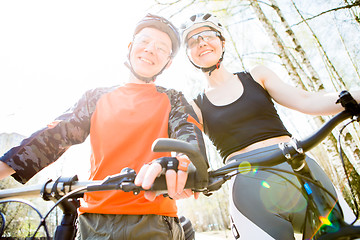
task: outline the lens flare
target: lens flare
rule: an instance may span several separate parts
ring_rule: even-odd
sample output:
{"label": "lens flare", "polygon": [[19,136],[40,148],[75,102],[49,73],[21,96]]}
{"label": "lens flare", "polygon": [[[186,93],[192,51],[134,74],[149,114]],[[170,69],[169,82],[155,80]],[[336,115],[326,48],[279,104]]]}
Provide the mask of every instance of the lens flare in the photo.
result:
{"label": "lens flare", "polygon": [[262,181],[261,185],[265,188],[269,189],[270,187],[270,186],[266,181]]}
{"label": "lens flare", "polygon": [[[283,212],[293,213],[303,211],[305,210],[307,205],[306,201],[294,183],[297,181],[296,176],[290,176],[282,177],[272,174],[274,175],[269,174],[269,176],[263,179],[259,182],[260,186],[259,192],[261,200],[263,203],[265,208],[270,212],[276,213]],[[258,173],[257,177],[262,177]]]}
{"label": "lens flare", "polygon": [[341,225],[338,221],[336,216],[334,214],[334,210],[335,204],[333,208],[331,211],[328,215],[327,217],[323,216],[320,216],[319,219],[321,223],[319,227],[315,232],[314,235],[318,233],[316,232],[323,231],[331,233],[338,232],[341,227]]}
{"label": "lens flare", "polygon": [[248,174],[251,170],[251,165],[248,161],[244,161],[240,163],[238,167],[238,169],[239,173],[244,174]]}
{"label": "lens flare", "polygon": [[331,226],[332,224],[328,218],[321,216],[319,218],[322,224],[324,225]]}

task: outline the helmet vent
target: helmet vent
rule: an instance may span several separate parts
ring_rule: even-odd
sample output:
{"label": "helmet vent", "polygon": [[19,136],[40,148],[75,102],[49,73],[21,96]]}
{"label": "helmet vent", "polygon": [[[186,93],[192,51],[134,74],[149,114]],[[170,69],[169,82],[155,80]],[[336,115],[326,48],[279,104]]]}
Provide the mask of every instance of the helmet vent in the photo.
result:
{"label": "helmet vent", "polygon": [[209,14],[204,15],[203,20],[207,20],[210,16],[211,18],[211,14],[207,13]]}

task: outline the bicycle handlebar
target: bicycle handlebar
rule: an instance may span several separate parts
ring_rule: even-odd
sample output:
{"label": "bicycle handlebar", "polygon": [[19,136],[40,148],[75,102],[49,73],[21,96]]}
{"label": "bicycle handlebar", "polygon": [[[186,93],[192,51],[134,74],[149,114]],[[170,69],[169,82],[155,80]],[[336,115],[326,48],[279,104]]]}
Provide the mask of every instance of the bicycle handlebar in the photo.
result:
{"label": "bicycle handlebar", "polygon": [[[52,191],[55,184],[56,183],[49,183],[44,187],[44,184],[33,185],[29,186],[24,186],[19,188],[7,189],[0,190],[0,199],[4,200],[9,199],[13,199],[14,197],[23,198],[34,198],[39,197],[41,190],[45,190],[48,194]],[[55,189],[59,192],[69,192],[73,190],[79,189],[79,188],[101,183],[101,181],[81,181],[73,183],[71,186],[63,186],[62,184],[58,184],[57,188]]]}
{"label": "bicycle handlebar", "polygon": [[[223,183],[227,181],[226,174],[238,169],[240,160],[236,161],[216,170],[208,172],[206,163],[201,154],[197,151],[196,147],[189,143],[174,139],[168,139],[164,138],[155,141],[152,147],[153,151],[158,152],[167,152],[172,151],[181,152],[187,155],[195,166],[194,168],[189,167],[189,173],[185,188],[188,188],[206,193],[217,190],[220,188]],[[306,152],[308,151],[317,145],[341,122],[348,118],[360,115],[360,105],[358,104],[349,106],[349,104],[344,103],[343,105],[346,109],[333,117],[316,132],[301,141],[297,141],[295,145],[286,145],[286,153],[279,146],[279,149],[269,156],[256,161],[252,162],[252,166],[275,166],[288,160],[286,154],[290,154],[290,157],[300,152]],[[164,175],[163,175],[156,179],[151,189],[157,191],[166,191],[166,181]],[[134,185],[134,184],[129,183],[126,187],[127,191],[142,191],[143,189]]]}
{"label": "bicycle handlebar", "polygon": [[[344,111],[336,115],[321,127],[321,128],[311,135],[303,140],[297,142],[296,145],[287,145],[287,154],[292,156],[300,151],[306,152],[310,150],[319,144],[323,139],[329,135],[329,134],[339,123],[352,116],[349,112]],[[279,146],[279,149],[272,154],[259,160],[252,162],[252,166],[274,166],[282,163],[287,161],[286,155],[283,150]],[[224,167],[219,169],[220,170],[231,169],[239,165],[238,161],[231,163]]]}
{"label": "bicycle handlebar", "polygon": [[[135,185],[133,182],[136,176],[136,174],[134,170],[126,168],[121,173],[109,176],[105,179],[101,181],[71,181],[71,184],[66,184],[65,181],[58,181],[52,182],[51,180],[44,184],[39,185],[25,186],[18,188],[0,190],[0,199],[10,199],[16,197],[25,198],[34,197],[38,197],[40,192],[44,199],[48,198],[55,194],[62,193],[63,195],[79,188],[85,188],[77,194],[93,191],[120,190],[137,193],[144,190],[140,187]],[[189,143],[178,140],[165,138],[163,139],[157,139],[152,146],[153,152],[167,152],[174,151],[184,153],[189,157],[193,164],[190,164],[188,170],[188,179],[185,188],[196,189],[202,189],[207,186],[208,180],[207,166],[204,158],[197,150],[195,146]],[[165,176],[162,175],[156,179],[151,189],[154,191],[167,191]]]}

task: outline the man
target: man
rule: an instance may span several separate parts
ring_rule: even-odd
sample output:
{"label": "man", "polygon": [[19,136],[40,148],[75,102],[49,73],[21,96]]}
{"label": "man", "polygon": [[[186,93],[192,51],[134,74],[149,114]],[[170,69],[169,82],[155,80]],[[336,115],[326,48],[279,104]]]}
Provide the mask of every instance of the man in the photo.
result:
{"label": "man", "polygon": [[[86,92],[74,107],[47,126],[23,141],[20,145],[9,150],[0,160],[0,179],[11,175],[21,183],[25,183],[40,170],[55,161],[72,145],[83,142],[89,134],[92,150],[90,180],[103,180],[106,176],[118,173],[125,167],[129,167],[140,173],[134,182],[145,189],[149,189],[154,179],[162,170],[160,165],[152,160],[164,157],[171,157],[170,153],[155,153],[151,151],[151,144],[158,138],[175,138],[196,144],[205,157],[204,145],[201,132],[192,121],[196,117],[192,109],[181,93],[154,85],[156,77],[169,67],[179,48],[179,35],[173,24],[161,17],[149,14],[136,25],[133,40],[129,46],[128,60],[127,65],[131,72],[128,82],[121,87],[100,88]],[[137,195],[120,191],[107,191],[86,193],[80,207],[78,239],[183,239],[184,235],[178,220],[175,199],[191,196],[192,192],[188,189],[183,191],[187,176],[186,168],[177,171],[167,170],[166,175],[170,198],[148,192]],[[186,156],[181,155],[173,160],[188,161]]]}

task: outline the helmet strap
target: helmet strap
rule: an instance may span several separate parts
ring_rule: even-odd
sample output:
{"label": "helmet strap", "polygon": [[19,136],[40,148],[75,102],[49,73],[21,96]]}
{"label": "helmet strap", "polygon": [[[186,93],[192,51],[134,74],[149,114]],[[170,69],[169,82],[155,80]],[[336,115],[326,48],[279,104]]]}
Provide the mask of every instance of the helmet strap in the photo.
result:
{"label": "helmet strap", "polygon": [[125,66],[129,68],[133,75],[138,79],[143,81],[147,83],[149,83],[153,81],[155,81],[155,79],[157,75],[156,75],[152,77],[145,77],[141,76],[135,72],[132,66],[131,65],[130,61],[126,61],[125,63],[124,61]]}
{"label": "helmet strap", "polygon": [[220,68],[220,65],[223,60],[223,58],[225,51],[223,51],[221,56],[219,60],[216,64],[212,66],[207,68],[203,68],[198,66],[190,60],[190,61],[195,67],[199,69],[203,72],[208,72],[209,76],[211,76],[211,73],[215,70]]}

